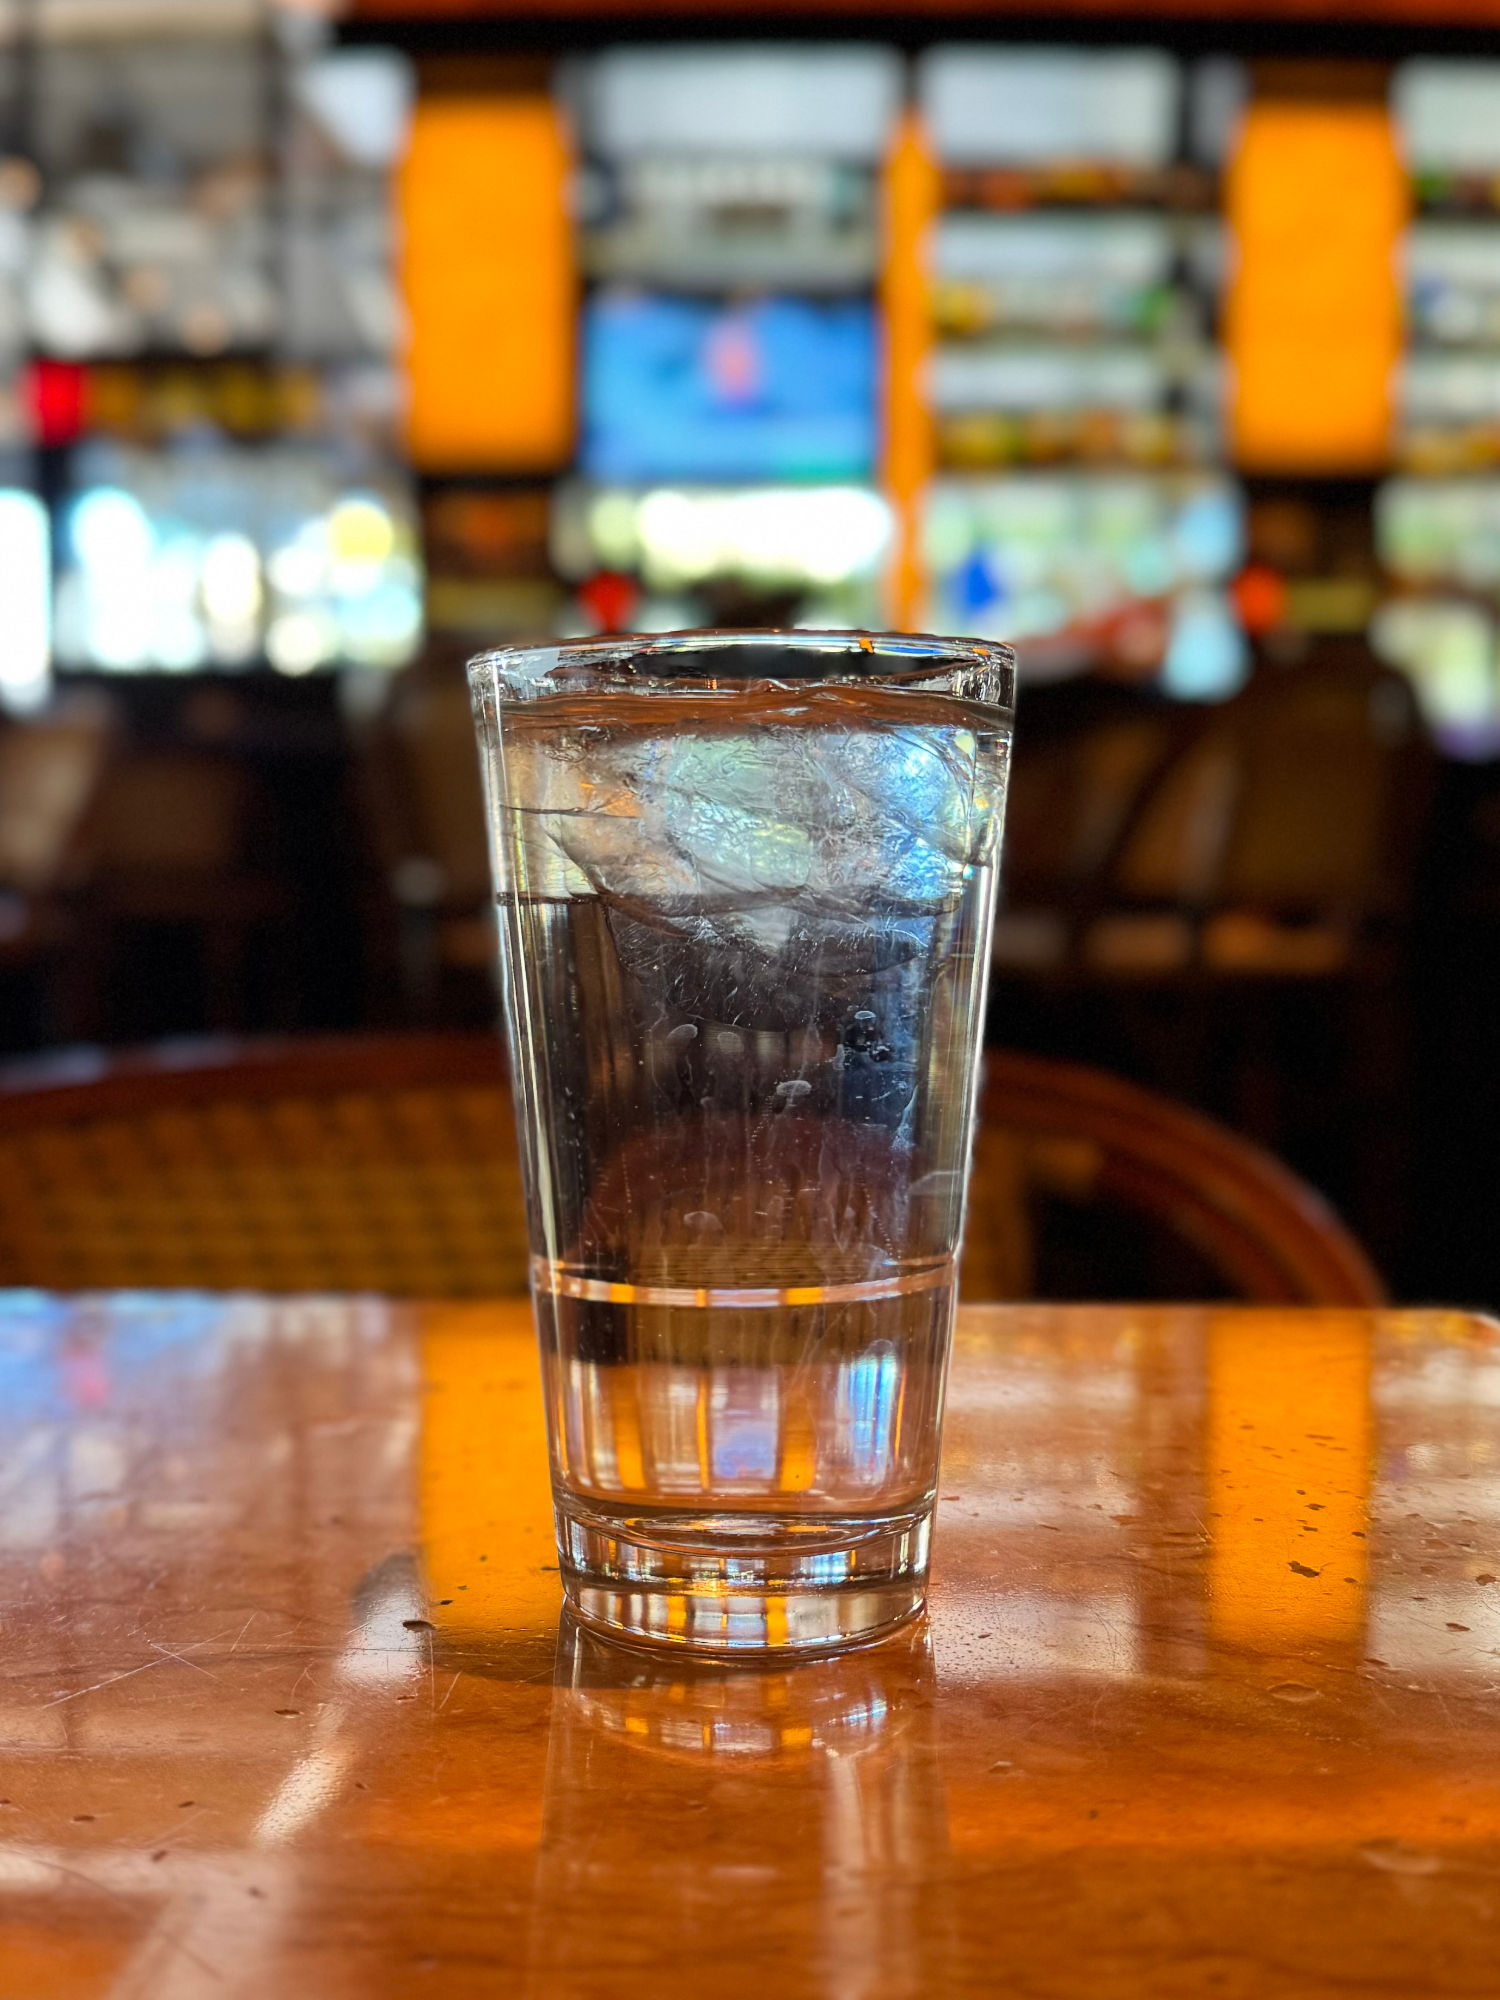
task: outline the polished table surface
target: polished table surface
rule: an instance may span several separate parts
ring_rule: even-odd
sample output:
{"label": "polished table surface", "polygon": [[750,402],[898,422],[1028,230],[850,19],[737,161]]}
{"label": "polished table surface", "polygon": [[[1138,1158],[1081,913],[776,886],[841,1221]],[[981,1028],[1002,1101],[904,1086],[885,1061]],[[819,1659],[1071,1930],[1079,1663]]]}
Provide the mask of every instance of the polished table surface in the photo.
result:
{"label": "polished table surface", "polygon": [[531,1332],[524,1308],[121,1295],[82,1303],[13,1294],[0,1301],[0,1984],[2,2000],[331,2000],[503,1994],[542,2000],[980,1995],[1319,2000],[1500,1993],[1500,1326],[1460,1316],[1165,1309],[970,1309],[957,1339],[929,1621],[884,1647],[773,1672],[690,1667],[609,1648],[560,1623]]}

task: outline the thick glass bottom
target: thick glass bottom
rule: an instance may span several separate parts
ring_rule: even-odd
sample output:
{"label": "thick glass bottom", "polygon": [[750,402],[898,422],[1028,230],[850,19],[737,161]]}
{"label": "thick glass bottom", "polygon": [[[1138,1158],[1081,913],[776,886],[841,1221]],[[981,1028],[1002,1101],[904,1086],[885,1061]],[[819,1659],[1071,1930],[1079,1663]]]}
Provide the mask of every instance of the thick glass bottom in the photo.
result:
{"label": "thick glass bottom", "polygon": [[740,1513],[612,1512],[559,1493],[556,1506],[563,1584],[575,1613],[587,1626],[622,1640],[722,1657],[824,1653],[878,1640],[917,1614],[925,1598],[931,1508],[873,1519],[812,1518]]}

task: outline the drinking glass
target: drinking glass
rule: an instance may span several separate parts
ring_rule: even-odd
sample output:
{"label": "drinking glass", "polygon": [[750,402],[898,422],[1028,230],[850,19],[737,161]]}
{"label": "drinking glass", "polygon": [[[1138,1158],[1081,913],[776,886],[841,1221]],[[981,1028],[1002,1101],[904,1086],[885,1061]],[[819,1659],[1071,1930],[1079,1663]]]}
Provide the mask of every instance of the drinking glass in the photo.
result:
{"label": "drinking glass", "polygon": [[640,635],[498,649],[470,663],[501,923],[501,970],[524,1172],[562,1578],[578,1617],[618,1636],[720,1653],[832,1648],[879,1635],[919,1609],[924,1591],[972,1129],[1012,717],[1014,657],[1002,645],[916,636],[800,631]]}

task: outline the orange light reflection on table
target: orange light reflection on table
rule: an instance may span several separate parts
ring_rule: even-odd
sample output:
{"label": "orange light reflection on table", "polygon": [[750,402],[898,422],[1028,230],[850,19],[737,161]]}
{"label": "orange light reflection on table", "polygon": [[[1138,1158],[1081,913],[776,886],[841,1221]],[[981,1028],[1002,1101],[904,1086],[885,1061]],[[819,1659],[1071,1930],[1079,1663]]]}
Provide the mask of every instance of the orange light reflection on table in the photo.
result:
{"label": "orange light reflection on table", "polygon": [[422,1406],[419,1479],[421,1535],[432,1622],[443,1639],[473,1644],[555,1634],[562,1598],[558,1575],[545,1423],[536,1341],[529,1303],[492,1303],[424,1308],[421,1321]]}
{"label": "orange light reflection on table", "polygon": [[1215,1640],[1271,1658],[1311,1646],[1356,1644],[1364,1634],[1373,1440],[1369,1319],[1356,1313],[1238,1312],[1211,1315],[1207,1341],[1206,1489],[1210,1548],[1208,1570],[1210,1630]]}

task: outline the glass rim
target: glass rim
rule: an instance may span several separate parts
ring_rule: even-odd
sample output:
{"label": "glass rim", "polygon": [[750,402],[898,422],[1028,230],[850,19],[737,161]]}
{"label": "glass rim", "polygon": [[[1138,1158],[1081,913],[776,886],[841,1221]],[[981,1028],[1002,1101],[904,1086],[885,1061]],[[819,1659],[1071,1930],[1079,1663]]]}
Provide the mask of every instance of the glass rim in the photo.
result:
{"label": "glass rim", "polygon": [[[1014,707],[1016,655],[1009,643],[979,638],[861,629],[732,627],[583,636],[552,640],[524,640],[485,649],[467,661],[467,677],[476,695],[493,686],[496,675],[519,668],[538,684],[566,666],[599,673],[603,682],[644,692],[713,688],[716,678],[710,671],[693,671],[694,656],[768,648],[848,663],[852,672],[798,675],[789,684],[799,686],[869,683],[911,686],[943,671],[972,674],[984,684],[983,704],[1009,711]],[[734,678],[718,690],[727,693],[752,683]],[[762,685],[777,681],[774,672],[754,677]],[[677,671],[651,672],[656,661]]]}

